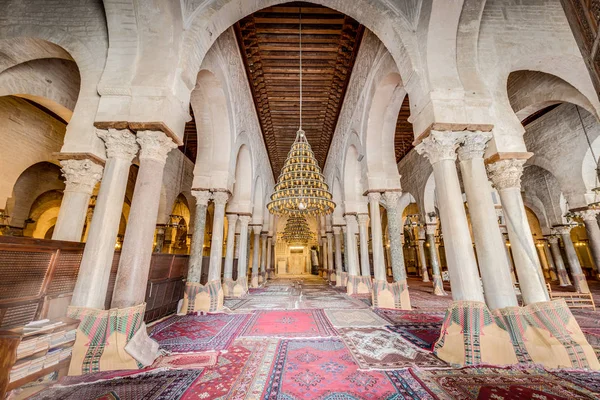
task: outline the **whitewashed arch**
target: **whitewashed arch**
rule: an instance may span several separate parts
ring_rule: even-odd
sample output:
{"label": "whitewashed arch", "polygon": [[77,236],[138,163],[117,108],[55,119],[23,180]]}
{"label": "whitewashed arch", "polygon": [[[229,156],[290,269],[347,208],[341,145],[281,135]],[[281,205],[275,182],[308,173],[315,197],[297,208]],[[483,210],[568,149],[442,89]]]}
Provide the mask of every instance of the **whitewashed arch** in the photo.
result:
{"label": "whitewashed arch", "polygon": [[235,170],[235,180],[233,184],[232,198],[228,201],[227,210],[231,213],[239,213],[248,214],[252,213],[253,208],[252,208],[253,163],[252,155],[248,146],[244,144],[240,146],[236,159]]}

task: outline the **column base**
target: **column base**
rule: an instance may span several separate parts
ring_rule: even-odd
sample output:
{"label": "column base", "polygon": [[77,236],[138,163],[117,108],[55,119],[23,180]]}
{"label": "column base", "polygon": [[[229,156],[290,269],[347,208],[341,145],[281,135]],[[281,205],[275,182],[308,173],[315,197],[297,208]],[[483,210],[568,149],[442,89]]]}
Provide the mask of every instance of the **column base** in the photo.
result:
{"label": "column base", "polygon": [[223,279],[222,288],[224,297],[231,297],[236,283],[232,278],[225,278]]}
{"label": "column base", "polygon": [[357,275],[349,275],[346,286],[347,288],[347,294],[351,295],[354,294],[370,294],[372,290],[372,282],[371,277],[367,276]]}
{"label": "column base", "polygon": [[259,281],[261,279],[263,280],[259,283],[266,283],[267,281],[267,275],[266,271],[262,271],[259,277]]}
{"label": "column base", "polygon": [[271,269],[267,271],[267,275],[268,279],[274,279],[275,277],[275,273],[274,269]]}
{"label": "column base", "polygon": [[337,275],[335,271],[336,270],[328,270],[328,280],[330,284],[335,284],[337,279]]}
{"label": "column base", "polygon": [[576,289],[578,293],[590,293],[590,291],[586,278],[584,274],[572,274],[573,278],[573,282]]}
{"label": "column base", "polygon": [[336,287],[345,287],[347,284],[348,274],[345,272],[339,272],[341,273],[337,274],[336,281]]}
{"label": "column base", "polygon": [[566,270],[560,270],[559,272],[558,270],[559,286],[563,287],[567,286],[571,286],[571,282]]}
{"label": "column base", "polygon": [[251,276],[251,280],[250,287],[253,288],[259,288],[259,276],[257,275],[253,275]]}
{"label": "column base", "polygon": [[436,356],[454,366],[462,366],[483,364],[500,365],[510,365],[518,362],[511,340],[510,335],[504,327],[497,324],[491,312],[483,302],[473,301],[455,301],[449,307],[443,322],[440,338],[435,342],[433,351]]}
{"label": "column base", "polygon": [[593,349],[587,341],[578,324],[564,300],[551,301],[535,303],[524,307],[509,307],[494,311],[494,315],[497,322],[505,326],[509,330],[516,355],[520,362],[540,364],[548,368],[580,368],[600,370],[600,364]]}
{"label": "column base", "polygon": [[[68,375],[80,375],[102,371],[139,369],[150,364],[158,355],[158,343],[148,337],[145,330],[145,325],[143,321],[146,303],[129,308],[104,310],[80,307],[69,307],[67,313],[68,317],[82,321],[77,329]],[[142,348],[145,353],[143,357],[150,360],[142,363],[136,360],[132,354],[137,354],[136,350]]]}
{"label": "column base", "polygon": [[434,275],[433,278],[433,294],[439,296],[447,296],[447,294],[444,289],[443,286],[443,281],[440,275]]}
{"label": "column base", "polygon": [[558,277],[555,271],[554,270],[550,270],[550,280],[553,281],[553,282],[558,280]]}
{"label": "column base", "polygon": [[264,277],[262,273],[263,272],[259,273],[258,278],[258,283],[259,285],[263,283],[264,281]]}
{"label": "column base", "polygon": [[248,284],[247,277],[242,277],[237,280],[234,285],[231,291],[230,292],[230,297],[238,298],[246,296],[248,292]]}
{"label": "column base", "polygon": [[372,296],[372,301],[373,307],[382,308],[386,308],[407,310],[411,310],[410,297],[406,280],[392,283],[388,283],[387,281],[379,280],[375,280],[373,283]]}
{"label": "column base", "polygon": [[208,282],[205,286],[199,283],[189,282],[186,283],[181,313],[208,312],[216,312],[223,309],[223,305],[224,293],[220,281],[217,280]]}

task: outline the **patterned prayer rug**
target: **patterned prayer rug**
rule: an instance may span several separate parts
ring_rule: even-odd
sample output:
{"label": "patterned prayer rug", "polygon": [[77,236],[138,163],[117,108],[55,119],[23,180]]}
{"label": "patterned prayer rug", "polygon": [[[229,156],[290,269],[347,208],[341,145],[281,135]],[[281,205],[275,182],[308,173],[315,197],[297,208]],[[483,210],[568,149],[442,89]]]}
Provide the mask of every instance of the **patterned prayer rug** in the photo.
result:
{"label": "patterned prayer rug", "polygon": [[445,312],[437,311],[412,311],[388,309],[378,309],[380,308],[374,310],[378,315],[388,320],[393,325],[399,325],[419,323],[442,323],[445,316]]}
{"label": "patterned prayer rug", "polygon": [[583,332],[589,344],[591,345],[595,352],[598,358],[599,357],[600,359],[600,328],[582,328],[582,332]]}
{"label": "patterned prayer rug", "polygon": [[182,316],[177,315],[167,319],[155,325],[149,336],[159,342],[160,347],[169,351],[183,353],[197,351],[222,350],[227,348],[239,330],[248,319],[248,314],[214,314],[202,315],[191,314]]}
{"label": "patterned prayer rug", "polygon": [[433,398],[419,383],[415,378],[403,371],[392,374],[388,374],[377,371],[360,371],[356,364],[341,340],[335,338],[331,339],[303,340],[284,340],[280,343],[267,386],[261,398],[266,399],[284,399],[288,400],[303,399],[420,399],[428,400]]}
{"label": "patterned prayer rug", "polygon": [[157,359],[152,366],[152,368],[162,368],[162,367],[170,369],[199,369],[216,364],[218,353],[216,352],[209,352],[205,353],[186,353],[167,356],[163,356]]}
{"label": "patterned prayer rug", "polygon": [[71,400],[94,399],[107,395],[113,392],[122,400],[157,399],[181,399],[184,393],[203,371],[201,370],[170,370],[146,374],[101,381],[96,383],[67,386],[52,387],[37,394],[30,398],[36,400]]}
{"label": "patterned prayer rug", "polygon": [[241,332],[240,337],[258,337],[262,336],[271,337],[280,337],[284,338],[289,337],[303,338],[308,337],[327,337],[336,335],[336,331],[326,317],[322,310],[288,310],[286,311],[258,311],[251,317],[246,325]]}
{"label": "patterned prayer rug", "polygon": [[573,315],[579,324],[581,328],[600,328],[600,320],[599,316],[600,312],[596,311],[577,309],[572,309],[571,311]]}
{"label": "patterned prayer rug", "polygon": [[566,370],[555,370],[551,371],[551,373],[563,379],[565,379],[594,393],[600,398],[600,371],[574,370]]}
{"label": "patterned prayer rug", "polygon": [[392,325],[385,327],[390,331],[398,333],[405,339],[419,347],[426,350],[432,350],[435,342],[439,339],[442,325],[441,323],[413,323],[415,324]]}
{"label": "patterned prayer rug", "polygon": [[427,370],[417,369],[411,371],[432,393],[442,399],[472,400],[479,399],[501,400],[534,399],[555,400],[596,399],[595,395],[589,391],[569,381],[559,378],[540,368],[531,367],[527,368],[516,368],[484,367],[480,366],[457,369],[435,369]]}
{"label": "patterned prayer rug", "polygon": [[233,298],[225,298],[223,304],[225,308],[232,309],[232,310],[236,308],[236,306],[239,307],[240,303],[249,301],[247,300],[249,299]]}
{"label": "patterned prayer rug", "polygon": [[304,309],[311,309],[315,308],[320,309],[362,309],[369,308],[363,303],[344,295],[328,296],[310,296],[302,296],[299,304],[299,308]]}
{"label": "patterned prayer rug", "polygon": [[367,309],[359,310],[347,310],[329,309],[324,311],[334,327],[373,327],[384,326],[388,324],[388,322],[371,311]]}
{"label": "patterned prayer rug", "polygon": [[231,310],[282,310],[295,309],[298,298],[297,296],[254,296],[246,299],[242,302],[232,307]]}
{"label": "patterned prayer rug", "polygon": [[389,370],[410,367],[443,367],[448,365],[445,362],[437,358],[431,353],[418,348],[409,342],[403,339],[401,335],[389,331],[384,328],[340,328],[339,331],[340,336],[361,368],[368,369],[385,369]]}
{"label": "patterned prayer rug", "polygon": [[156,373],[164,369],[145,368],[140,370],[124,370],[104,371],[87,374],[70,376],[65,376],[60,379],[57,384],[59,386],[66,386],[82,384],[88,384],[101,381],[134,376],[140,376],[146,374]]}

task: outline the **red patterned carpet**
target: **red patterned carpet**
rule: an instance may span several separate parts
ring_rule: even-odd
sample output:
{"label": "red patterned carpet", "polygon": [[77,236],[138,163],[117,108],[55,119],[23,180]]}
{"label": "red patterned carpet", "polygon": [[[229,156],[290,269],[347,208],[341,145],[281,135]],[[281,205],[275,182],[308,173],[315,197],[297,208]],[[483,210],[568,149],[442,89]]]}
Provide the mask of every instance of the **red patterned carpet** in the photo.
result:
{"label": "red patterned carpet", "polygon": [[[279,399],[285,400],[306,399],[337,400],[366,399],[427,399],[552,400],[600,399],[600,373],[575,370],[546,371],[538,366],[507,368],[484,366],[459,369],[450,367],[433,355],[431,349],[438,336],[450,297],[437,297],[432,294],[431,284],[424,284],[414,279],[408,280],[415,311],[379,309],[369,311],[367,298],[352,298],[316,277],[276,279],[242,299],[225,299],[226,312],[206,315],[173,316],[153,325],[150,334],[168,354],[158,359],[153,366],[140,371],[114,371],[61,379],[58,384],[33,396],[34,400],[59,399]],[[600,349],[600,312],[576,311],[575,315],[592,345]],[[368,321],[355,321],[362,315],[370,316]]]}

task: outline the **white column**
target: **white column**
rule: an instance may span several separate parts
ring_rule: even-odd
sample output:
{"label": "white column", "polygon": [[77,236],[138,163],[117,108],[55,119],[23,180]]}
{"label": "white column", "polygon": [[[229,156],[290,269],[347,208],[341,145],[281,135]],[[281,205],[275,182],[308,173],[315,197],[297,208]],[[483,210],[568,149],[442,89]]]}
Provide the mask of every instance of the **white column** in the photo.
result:
{"label": "white column", "polygon": [[324,272],[328,270],[328,255],[327,240],[326,235],[324,232],[321,237],[322,249],[322,263],[320,276],[324,276],[326,272]]}
{"label": "white column", "polygon": [[348,264],[349,266],[348,257],[347,236],[347,227],[346,225],[342,225],[341,230],[342,228],[343,242],[343,268],[345,268],[345,272],[348,273]]}
{"label": "white column", "polygon": [[334,259],[333,236],[333,232],[328,232],[326,233],[327,243],[327,256],[328,260],[327,279],[330,280],[335,267],[334,263]]}
{"label": "white column", "polygon": [[422,282],[430,282],[429,276],[424,247],[425,239],[425,232],[424,228],[420,227],[418,229],[418,236],[417,240],[418,252],[419,261],[421,269]]}
{"label": "white column", "polygon": [[247,285],[247,275],[248,253],[248,241],[249,237],[248,232],[248,225],[251,217],[247,215],[239,215],[240,229],[239,244],[238,267],[238,280],[244,279]]}
{"label": "white column", "polygon": [[273,267],[272,263],[273,251],[273,238],[270,234],[267,239],[267,263],[266,268],[268,272],[267,273],[267,277],[268,279],[272,278],[272,271]]}
{"label": "white column", "polygon": [[564,246],[568,264],[573,278],[573,283],[578,293],[590,293],[590,291],[578,257],[573,243],[571,237],[570,233],[572,226],[565,225],[563,226],[553,227],[560,235]]}
{"label": "white column", "polygon": [[430,135],[417,145],[415,149],[418,153],[426,156],[432,165],[436,186],[436,193],[441,221],[444,231],[445,250],[451,284],[452,295],[454,300],[467,300],[484,302],[478,271],[473,249],[456,168],[456,150],[458,143],[464,139],[464,133],[452,132],[431,131]]}
{"label": "white column", "polygon": [[425,230],[426,228],[426,240],[428,244],[429,251],[432,268],[433,282],[433,290],[434,294],[439,296],[443,296],[447,295],[443,287],[443,281],[441,275],[441,268],[436,244],[435,237],[435,232],[438,224],[427,224]]}
{"label": "white column", "polygon": [[188,264],[187,283],[200,283],[201,279],[201,275],[205,232],[206,219],[208,203],[211,197],[211,192],[204,190],[192,190],[191,193],[196,199],[196,206],[194,218],[194,230],[191,243],[190,254]]}
{"label": "white column", "polygon": [[61,205],[56,224],[54,228],[52,239],[78,242],[82,239],[83,228],[86,221],[88,207],[92,193],[98,181],[102,178],[103,166],[100,165],[88,159],[78,160],[71,159],[60,161],[62,174],[65,178],[65,188]]}
{"label": "white column", "polygon": [[139,148],[134,135],[128,130],[109,129],[108,131],[98,131],[98,136],[104,140],[107,150],[107,159],[86,244],[71,302],[73,306],[103,309],[108,285],[118,231],[122,213],[123,204],[131,163]]}
{"label": "white column", "polygon": [[567,272],[561,252],[558,240],[559,240],[558,236],[550,236],[548,239],[556,268],[559,281],[559,285],[562,287],[571,285],[571,282]]}
{"label": "white column", "polygon": [[262,232],[261,235],[261,242],[262,246],[261,253],[261,265],[260,270],[259,281],[261,284],[263,279],[266,280],[266,276],[267,248],[267,232]]}
{"label": "white column", "polygon": [[155,230],[156,234],[156,238],[154,248],[154,253],[161,253],[164,245],[165,237],[165,225],[157,225]]}
{"label": "white column", "polygon": [[234,257],[235,237],[236,225],[238,218],[238,214],[227,214],[228,227],[225,259],[223,279],[232,279],[233,271],[233,262]]}
{"label": "white column", "polygon": [[550,278],[549,269],[549,265],[543,248],[545,244],[545,240],[537,240],[536,243],[536,249],[538,253],[538,257],[540,260],[544,277],[545,279],[549,279]]}
{"label": "white column", "polygon": [[491,180],[499,192],[505,218],[521,292],[525,304],[548,301],[549,298],[541,270],[541,267],[526,214],[520,190],[520,183],[525,159],[506,159],[487,165]]}
{"label": "white column", "polygon": [[214,192],[212,196],[214,204],[214,210],[211,245],[209,269],[208,278],[208,282],[215,281],[220,281],[221,275],[222,260],[223,244],[224,228],[225,206],[229,198],[229,192]]}
{"label": "white column", "polygon": [[341,226],[333,226],[333,232],[335,247],[335,264],[336,278],[340,280],[341,273],[343,272],[342,268],[341,239]]}
{"label": "white column", "polygon": [[518,306],[517,298],[514,289],[504,243],[498,224],[498,219],[491,195],[491,189],[485,167],[483,157],[487,142],[491,139],[492,134],[488,132],[475,132],[467,135],[462,145],[458,150],[462,178],[467,200],[481,277],[484,289],[486,302],[491,310],[508,307]]}
{"label": "white column", "polygon": [[157,220],[164,168],[168,153],[178,145],[164,133],[160,131],[137,131],[137,142],[140,146],[140,152],[139,157],[140,163],[119,263],[111,306],[115,308],[125,308],[135,306],[145,302],[145,297],[153,247],[155,225]]}
{"label": "white column", "polygon": [[259,286],[258,276],[259,274],[259,262],[260,240],[260,233],[263,225],[252,225],[254,242],[253,247],[252,270],[251,283],[251,287],[255,288]]}
{"label": "white column", "polygon": [[582,218],[585,225],[593,261],[593,265],[597,278],[600,279],[600,227],[598,223],[597,217],[600,212],[600,210],[590,209],[576,213]]}
{"label": "white column", "polygon": [[370,276],[369,248],[368,239],[368,226],[369,218],[368,214],[361,213],[356,216],[358,223],[360,246],[360,256],[361,276]]}
{"label": "white column", "polygon": [[356,240],[357,220],[356,215],[352,214],[345,214],[346,224],[346,231],[345,246],[345,250],[347,254],[348,262],[347,269],[348,275],[355,276],[359,275],[358,266],[357,247]]}
{"label": "white column", "polygon": [[403,252],[402,235],[402,228],[398,213],[398,204],[400,196],[400,192],[392,192],[390,191],[383,194],[388,218],[388,234],[390,242],[390,252],[393,278],[394,282],[404,282],[407,278]]}
{"label": "white column", "polygon": [[549,246],[549,237],[545,237],[545,242],[543,248],[544,253],[550,269],[550,277],[551,281],[555,281],[558,280],[558,275],[555,263],[554,262]]}
{"label": "white column", "polygon": [[381,193],[376,192],[372,192],[367,195],[368,196],[370,211],[371,233],[374,270],[374,276],[375,280],[380,280],[387,281],[386,277],[382,234],[380,209],[379,206],[381,198]]}

